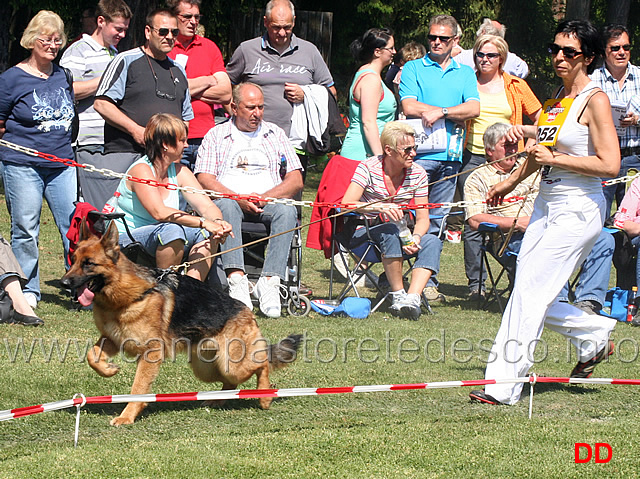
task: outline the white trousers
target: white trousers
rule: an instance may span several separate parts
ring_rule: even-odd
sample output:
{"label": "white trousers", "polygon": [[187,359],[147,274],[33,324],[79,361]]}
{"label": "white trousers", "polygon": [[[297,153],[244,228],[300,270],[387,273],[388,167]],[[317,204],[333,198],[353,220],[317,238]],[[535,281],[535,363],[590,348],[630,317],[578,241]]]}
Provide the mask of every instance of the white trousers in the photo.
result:
{"label": "white trousers", "polygon": [[[576,350],[578,360],[584,362],[594,357],[605,345],[617,321],[602,316],[589,314],[567,303],[560,303],[556,298],[576,268],[584,261],[598,238],[603,224],[604,198],[602,194],[575,196],[562,196],[556,195],[544,197],[540,193],[535,202],[534,211],[524,237],[518,258],[514,288],[505,310],[502,321],[489,357],[485,375],[485,379],[498,379],[524,377],[533,363],[533,353],[545,325],[569,339]],[[523,383],[486,385],[485,392],[504,404],[514,404],[520,399]]]}

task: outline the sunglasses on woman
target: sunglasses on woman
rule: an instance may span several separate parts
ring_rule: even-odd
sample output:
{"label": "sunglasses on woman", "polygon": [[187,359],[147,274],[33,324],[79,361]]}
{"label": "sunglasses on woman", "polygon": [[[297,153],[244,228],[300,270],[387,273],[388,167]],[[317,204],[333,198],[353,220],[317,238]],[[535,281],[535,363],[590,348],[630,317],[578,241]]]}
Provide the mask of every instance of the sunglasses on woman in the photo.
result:
{"label": "sunglasses on woman", "polygon": [[498,53],[486,53],[478,51],[475,55],[476,57],[477,58],[481,60],[482,59],[485,57],[486,57],[490,60],[494,59],[499,57],[501,55]]}
{"label": "sunglasses on woman", "polygon": [[557,55],[561,50],[564,57],[568,59],[573,59],[577,56],[581,55],[585,52],[579,51],[572,47],[561,47],[554,43],[548,44],[548,53],[553,56]]}

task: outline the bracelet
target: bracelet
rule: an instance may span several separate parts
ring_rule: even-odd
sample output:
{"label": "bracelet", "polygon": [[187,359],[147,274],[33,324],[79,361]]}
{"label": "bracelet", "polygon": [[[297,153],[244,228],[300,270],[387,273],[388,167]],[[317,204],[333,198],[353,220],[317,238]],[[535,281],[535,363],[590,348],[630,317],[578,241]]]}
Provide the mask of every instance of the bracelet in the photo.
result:
{"label": "bracelet", "polygon": [[414,233],[412,236],[412,237],[416,237],[416,235],[419,239],[421,243],[422,235],[418,234],[416,234]]}

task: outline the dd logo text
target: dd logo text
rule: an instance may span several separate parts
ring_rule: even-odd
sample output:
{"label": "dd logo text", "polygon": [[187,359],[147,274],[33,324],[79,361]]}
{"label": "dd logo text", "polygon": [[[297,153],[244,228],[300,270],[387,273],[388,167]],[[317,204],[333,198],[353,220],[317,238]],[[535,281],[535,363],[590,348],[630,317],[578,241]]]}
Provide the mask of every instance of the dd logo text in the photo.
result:
{"label": "dd logo text", "polygon": [[[612,448],[608,443],[603,443],[597,442],[593,447],[586,443],[575,443],[574,456],[575,463],[587,463],[591,461],[595,455],[595,463],[608,463],[612,458],[613,453]],[[586,451],[584,458],[581,453],[582,449]],[[606,449],[606,455],[603,456],[602,449]]]}

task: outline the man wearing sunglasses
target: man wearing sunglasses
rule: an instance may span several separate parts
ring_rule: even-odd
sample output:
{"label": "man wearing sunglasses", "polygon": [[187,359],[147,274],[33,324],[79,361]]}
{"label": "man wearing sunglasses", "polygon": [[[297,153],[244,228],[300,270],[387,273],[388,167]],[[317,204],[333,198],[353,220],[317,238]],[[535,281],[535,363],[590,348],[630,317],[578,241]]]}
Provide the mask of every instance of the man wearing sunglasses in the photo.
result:
{"label": "man wearing sunglasses", "polygon": [[[144,149],[144,129],[150,118],[156,113],[170,113],[187,122],[193,119],[193,115],[187,79],[184,68],[168,57],[179,34],[178,21],[174,13],[166,9],[159,9],[152,12],[147,16],[145,30],[146,45],[118,54],[108,67],[101,79],[94,104],[94,109],[106,120],[104,133],[105,141],[104,149],[108,168],[122,173],[135,161],[142,156]],[[119,181],[116,177],[112,193],[117,189]]]}
{"label": "man wearing sunglasses", "polygon": [[[620,126],[618,133],[621,155],[621,166],[618,177],[625,176],[630,169],[640,170],[640,67],[630,64],[630,51],[631,47],[629,33],[626,27],[622,25],[608,25],[603,29],[602,36],[605,46],[605,61],[603,66],[595,70],[591,78],[609,97],[611,104],[625,107],[627,113],[620,120]],[[604,188],[607,212],[609,214],[615,196],[617,206],[620,205],[625,192],[625,184],[609,185]]]}
{"label": "man wearing sunglasses", "polygon": [[[75,98],[78,102],[79,128],[77,144],[75,148],[77,161],[82,164],[90,164],[98,168],[110,167],[103,163],[104,127],[104,119],[93,107],[96,92],[101,77],[108,65],[117,54],[117,45],[126,35],[133,12],[123,0],[100,0],[96,9],[94,19],[97,26],[91,34],[85,34],[65,51],[60,61],[60,65],[66,67],[73,73]],[[84,169],[78,169],[78,179],[82,189],[84,200],[98,207],[102,207],[113,194],[114,181],[98,173],[89,172]]]}
{"label": "man wearing sunglasses", "polygon": [[166,5],[177,15],[179,34],[173,48],[168,55],[185,68],[189,84],[189,88],[194,114],[194,118],[190,123],[188,138],[188,147],[184,150],[182,162],[193,170],[197,154],[198,148],[207,132],[216,125],[214,109],[217,105],[227,105],[231,99],[231,83],[226,72],[222,55],[217,45],[212,41],[197,34],[197,30],[201,20],[200,8],[201,0],[169,0]]}
{"label": "man wearing sunglasses", "polygon": [[[452,50],[458,43],[458,23],[451,15],[439,15],[431,18],[428,37],[429,53],[424,57],[404,64],[399,91],[403,110],[408,118],[420,118],[424,127],[446,128],[447,143],[450,143],[455,125],[463,125],[466,120],[477,117],[480,113],[480,103],[476,77],[474,71],[466,65],[461,65],[451,57]],[[456,178],[439,181],[444,178],[458,173],[462,165],[461,157],[449,158],[447,148],[418,153],[415,161],[425,169],[429,177],[430,188],[429,199],[430,203],[446,203],[453,201],[456,185]],[[434,218],[430,222],[429,234],[438,234],[442,221],[442,216],[449,213],[450,208],[436,208],[429,211]],[[433,276],[424,292],[430,301],[442,300],[442,295],[437,291]]]}

